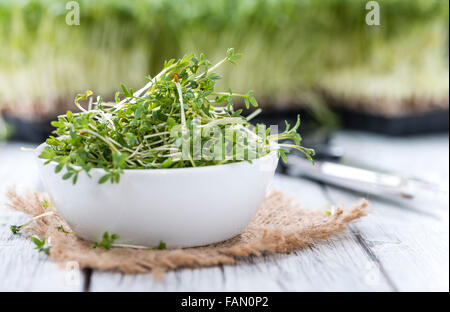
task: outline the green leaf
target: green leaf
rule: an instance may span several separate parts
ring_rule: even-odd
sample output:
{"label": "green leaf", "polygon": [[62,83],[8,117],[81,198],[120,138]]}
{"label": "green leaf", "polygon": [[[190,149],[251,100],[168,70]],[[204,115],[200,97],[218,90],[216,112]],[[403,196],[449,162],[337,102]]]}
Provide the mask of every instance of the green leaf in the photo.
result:
{"label": "green leaf", "polygon": [[60,232],[64,233],[65,234],[74,234],[73,232],[69,231],[66,230],[63,226],[64,225],[60,225],[55,228]]}
{"label": "green leaf", "polygon": [[250,102],[248,98],[246,96],[244,99],[245,106],[248,110],[250,107]]}
{"label": "green leaf", "polygon": [[59,173],[63,168],[64,167],[64,163],[59,163],[55,168],[55,173]]}
{"label": "green leaf", "polygon": [[161,166],[163,168],[169,168],[173,163],[172,158],[170,157],[164,161]]}
{"label": "green leaf", "polygon": [[158,250],[164,250],[168,249],[166,247],[166,243],[162,241],[160,241],[159,245],[157,247]]}
{"label": "green leaf", "polygon": [[47,200],[43,200],[41,203],[43,208],[46,209],[50,207],[51,205]]}
{"label": "green leaf", "polygon": [[35,245],[35,249],[39,251],[39,252],[43,252],[47,255],[49,255],[50,250],[51,246],[45,246],[46,241],[45,237],[41,239],[40,238],[36,236],[32,236],[31,239],[32,241]]}
{"label": "green leaf", "polygon": [[11,225],[10,228],[11,232],[15,235],[20,233],[21,227],[16,225]]}
{"label": "green leaf", "polygon": [[105,249],[105,250],[109,250],[112,246],[111,246],[114,242],[116,240],[120,237],[118,234],[114,234],[110,235],[108,231],[104,232],[104,233],[100,242],[91,242],[91,246],[94,248],[101,247]]}
{"label": "green leaf", "polygon": [[73,118],[73,114],[69,109],[66,114],[68,121],[71,122]]}
{"label": "green leaf", "polygon": [[78,178],[78,173],[75,173],[73,176],[72,182],[74,186],[77,182]]}
{"label": "green leaf", "polygon": [[124,84],[121,84],[120,86],[122,90],[122,94],[127,97],[131,96],[130,95],[129,91],[128,90]]}
{"label": "green leaf", "polygon": [[71,178],[73,174],[73,172],[68,172],[63,175],[63,180],[66,180]]}
{"label": "green leaf", "polygon": [[110,174],[106,174],[104,175],[99,179],[98,183],[101,184],[105,183],[106,182],[110,179]]}
{"label": "green leaf", "polygon": [[115,100],[115,102],[118,103],[120,102],[120,96],[119,98],[120,92],[121,91],[117,91],[115,94],[115,98],[114,96]]}
{"label": "green leaf", "polygon": [[258,104],[255,98],[253,96],[249,98],[249,100],[252,105],[252,106],[257,107],[258,107]]}
{"label": "green leaf", "polygon": [[41,241],[38,237],[34,236],[31,238],[33,242],[38,248],[43,246],[45,243],[45,238],[44,241]]}

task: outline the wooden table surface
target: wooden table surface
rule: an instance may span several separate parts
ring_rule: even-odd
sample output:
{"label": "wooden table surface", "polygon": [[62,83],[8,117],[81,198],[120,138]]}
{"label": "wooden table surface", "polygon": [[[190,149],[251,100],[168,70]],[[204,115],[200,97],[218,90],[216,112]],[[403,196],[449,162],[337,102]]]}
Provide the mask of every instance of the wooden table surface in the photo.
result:
{"label": "wooden table surface", "polygon": [[[256,257],[235,264],[201,269],[183,269],[167,273],[163,281],[154,281],[150,275],[123,275],[119,273],[80,270],[74,265],[62,268],[33,249],[30,241],[18,236],[13,236],[9,229],[9,224],[19,224],[28,218],[24,215],[9,210],[4,207],[6,189],[14,185],[18,191],[28,188],[43,191],[38,176],[32,154],[20,151],[21,143],[7,143],[0,146],[0,290],[7,291],[449,291],[449,196],[440,194],[425,194],[415,201],[404,203],[374,198],[365,194],[359,194],[301,179],[279,175],[275,177],[274,186],[294,195],[302,206],[323,210],[327,205],[342,202],[348,205],[355,203],[360,197],[367,197],[372,205],[370,215],[352,224],[347,232],[306,249],[299,250],[288,255]],[[346,154],[366,163],[412,175],[432,179],[448,185],[449,177],[449,134],[403,138],[395,138],[348,131],[336,133],[333,140],[335,144],[344,148]]]}

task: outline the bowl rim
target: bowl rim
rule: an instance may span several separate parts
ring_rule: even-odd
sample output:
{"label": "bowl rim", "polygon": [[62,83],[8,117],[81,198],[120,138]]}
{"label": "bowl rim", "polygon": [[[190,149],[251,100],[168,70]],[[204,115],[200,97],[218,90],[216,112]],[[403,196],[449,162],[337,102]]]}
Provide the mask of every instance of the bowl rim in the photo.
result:
{"label": "bowl rim", "polygon": [[[162,174],[175,173],[179,173],[195,171],[197,172],[224,168],[229,167],[254,166],[263,161],[267,161],[271,158],[277,157],[277,163],[278,161],[277,149],[274,149],[266,155],[259,158],[254,159],[251,163],[245,160],[243,160],[231,163],[216,165],[211,165],[198,167],[176,168],[163,168],[141,169],[123,169],[124,173],[149,173],[149,172]],[[99,172],[106,173],[105,169],[96,167],[91,169],[90,173],[91,172]],[[35,150],[40,152],[47,144],[44,142],[37,146]],[[47,160],[39,158],[37,152],[37,160],[41,161],[44,167]],[[55,167],[58,163],[52,160],[47,164],[51,164]],[[75,168],[81,168],[80,166],[76,165],[71,165]],[[274,169],[276,169],[276,165]]]}

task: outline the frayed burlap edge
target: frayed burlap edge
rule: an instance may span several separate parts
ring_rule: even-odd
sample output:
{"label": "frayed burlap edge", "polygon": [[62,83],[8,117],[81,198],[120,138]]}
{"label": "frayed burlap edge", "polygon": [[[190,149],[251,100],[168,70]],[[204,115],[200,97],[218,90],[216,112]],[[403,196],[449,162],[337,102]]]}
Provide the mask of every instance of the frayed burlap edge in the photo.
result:
{"label": "frayed burlap edge", "polygon": [[367,214],[369,203],[365,200],[360,200],[358,204],[348,208],[336,207],[333,214],[329,216],[322,210],[303,209],[293,203],[287,195],[279,191],[272,191],[266,198],[252,221],[239,236],[223,242],[202,247],[180,249],[158,250],[149,250],[126,248],[113,248],[108,251],[101,248],[92,248],[90,243],[72,234],[68,234],[58,231],[57,227],[61,225],[70,232],[70,226],[59,216],[54,207],[44,209],[42,205],[42,199],[49,200],[47,196],[33,192],[28,192],[22,197],[12,190],[7,193],[10,202],[6,205],[11,208],[25,213],[31,216],[37,216],[46,211],[55,211],[54,214],[37,220],[28,227],[27,231],[40,237],[46,237],[51,244],[50,258],[62,264],[71,261],[75,261],[83,268],[89,268],[101,270],[117,270],[127,274],[152,272],[159,275],[165,271],[180,268],[198,268],[233,263],[240,258],[253,255],[258,256],[262,254],[285,253],[308,246],[319,240],[327,239],[329,235],[337,234],[344,231],[348,223]]}

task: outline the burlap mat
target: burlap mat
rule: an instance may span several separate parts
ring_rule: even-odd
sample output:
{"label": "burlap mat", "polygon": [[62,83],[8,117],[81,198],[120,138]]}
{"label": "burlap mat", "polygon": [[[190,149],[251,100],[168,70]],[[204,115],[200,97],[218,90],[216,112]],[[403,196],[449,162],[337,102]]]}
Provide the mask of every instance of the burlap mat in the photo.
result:
{"label": "burlap mat", "polygon": [[[90,243],[72,234],[66,234],[57,230],[58,226],[63,225],[64,229],[71,231],[70,227],[57,213],[37,220],[28,227],[27,231],[40,237],[50,238],[51,246],[49,257],[63,264],[69,261],[77,261],[82,268],[89,268],[101,270],[118,270],[126,274],[151,272],[158,273],[179,268],[195,268],[234,263],[241,258],[253,255],[258,256],[262,254],[285,253],[311,245],[316,241],[325,239],[330,235],[339,233],[345,230],[348,223],[367,214],[368,202],[364,200],[349,208],[337,207],[332,215],[328,215],[324,210],[316,210],[304,209],[292,203],[291,199],[285,194],[279,191],[273,191],[264,201],[255,217],[240,235],[234,238],[223,242],[202,247],[179,249],[157,250],[149,250],[126,248],[112,248],[108,250],[101,248],[92,248]],[[31,216],[37,216],[46,211],[55,211],[54,207],[43,208],[42,199],[48,200],[45,195],[34,192],[30,192],[23,196],[19,196],[15,191],[9,191],[7,195],[9,199],[8,206]]]}

